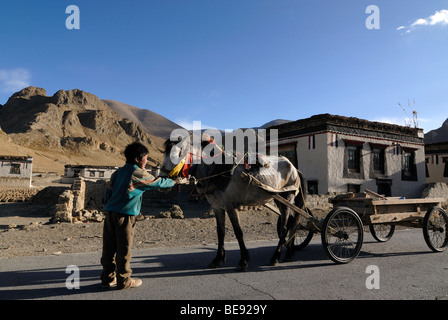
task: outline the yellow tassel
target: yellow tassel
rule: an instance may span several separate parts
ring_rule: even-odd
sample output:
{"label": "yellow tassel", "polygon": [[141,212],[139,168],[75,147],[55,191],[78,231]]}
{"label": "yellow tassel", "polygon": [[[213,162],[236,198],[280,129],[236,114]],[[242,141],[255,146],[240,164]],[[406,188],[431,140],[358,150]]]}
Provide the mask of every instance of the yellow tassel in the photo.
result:
{"label": "yellow tassel", "polygon": [[180,163],[174,167],[174,168],[169,174],[170,177],[177,177],[179,174],[181,172],[186,160],[186,157],[184,157]]}

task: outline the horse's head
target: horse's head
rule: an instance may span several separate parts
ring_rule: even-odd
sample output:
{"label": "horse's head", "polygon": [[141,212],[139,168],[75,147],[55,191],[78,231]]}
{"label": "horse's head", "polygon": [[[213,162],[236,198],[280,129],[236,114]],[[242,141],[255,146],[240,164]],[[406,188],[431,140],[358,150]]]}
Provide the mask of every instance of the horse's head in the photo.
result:
{"label": "horse's head", "polygon": [[[164,142],[164,158],[161,169],[161,172],[175,178],[179,175],[187,176],[186,172],[188,171],[185,166],[191,167],[192,164],[198,164],[202,163],[209,164],[209,162],[214,160],[213,156],[222,152],[222,149],[216,145],[214,140],[209,134],[199,134],[195,136],[191,133],[186,135],[173,136]],[[213,145],[210,148],[209,145]]]}
{"label": "horse's head", "polygon": [[170,139],[166,140],[164,144],[164,157],[163,162],[161,168],[161,172],[167,175],[175,176],[171,174],[174,168],[180,164],[185,158],[190,149],[189,147],[190,143],[189,141],[189,137],[180,137],[177,141]]}

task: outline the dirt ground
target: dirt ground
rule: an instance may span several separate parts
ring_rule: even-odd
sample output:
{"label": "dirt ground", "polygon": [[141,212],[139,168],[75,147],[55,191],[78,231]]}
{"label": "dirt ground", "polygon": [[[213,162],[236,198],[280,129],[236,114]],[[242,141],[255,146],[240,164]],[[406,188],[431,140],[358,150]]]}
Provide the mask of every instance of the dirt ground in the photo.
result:
{"label": "dirt ground", "polygon": [[[50,207],[28,203],[0,203],[0,257],[8,258],[21,256],[54,255],[69,253],[101,252],[103,222],[76,223],[64,223],[50,224],[48,212]],[[208,211],[209,205],[205,202],[186,202],[180,204],[184,214],[184,219],[155,218],[159,212],[169,210],[173,203],[164,203],[144,204],[143,220],[137,222],[133,249],[157,247],[182,246],[213,244],[217,242],[216,223],[213,217],[204,218],[204,214]],[[240,212],[240,220],[244,233],[245,240],[266,240],[277,239],[276,226],[278,215],[268,209],[260,210],[246,210]],[[230,222],[227,217],[226,226],[226,242],[236,241]]]}

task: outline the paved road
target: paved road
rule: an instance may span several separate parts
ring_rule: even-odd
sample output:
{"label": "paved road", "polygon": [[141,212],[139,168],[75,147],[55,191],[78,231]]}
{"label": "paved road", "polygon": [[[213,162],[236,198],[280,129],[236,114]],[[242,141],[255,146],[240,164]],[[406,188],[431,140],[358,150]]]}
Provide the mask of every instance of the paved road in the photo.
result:
{"label": "paved road", "polygon": [[[136,251],[132,263],[134,276],[143,279],[143,285],[139,288],[128,290],[102,290],[99,285],[99,275],[101,271],[98,253],[29,257],[9,259],[0,258],[0,299],[71,299],[104,300],[116,299],[211,300],[269,300],[304,299],[446,299],[448,294],[448,253],[432,253],[426,245],[420,229],[397,231],[388,243],[378,243],[366,232],[363,249],[359,257],[351,263],[343,265],[336,265],[327,258],[321,246],[320,236],[316,235],[308,247],[296,254],[293,262],[283,263],[277,267],[266,266],[276,244],[271,241],[248,242],[251,258],[249,270],[243,274],[233,271],[240,257],[236,242],[227,244],[227,262],[224,267],[218,270],[211,270],[204,268],[215,255],[216,246],[207,246],[149,249]],[[74,277],[76,273],[65,273],[68,265],[76,265],[79,269],[79,289],[67,289],[66,283],[67,277]],[[369,276],[367,283],[379,285],[379,289],[368,289],[365,284]],[[373,273],[365,273],[370,265],[377,266]]]}

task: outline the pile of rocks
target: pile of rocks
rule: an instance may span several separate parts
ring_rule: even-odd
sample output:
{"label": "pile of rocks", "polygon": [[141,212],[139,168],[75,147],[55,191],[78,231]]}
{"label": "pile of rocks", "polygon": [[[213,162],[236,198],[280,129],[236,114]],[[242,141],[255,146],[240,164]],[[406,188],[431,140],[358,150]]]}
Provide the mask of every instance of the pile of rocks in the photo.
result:
{"label": "pile of rocks", "polygon": [[105,218],[105,216],[103,212],[96,210],[88,210],[84,209],[78,212],[79,216],[74,216],[72,217],[72,221],[73,223],[90,222],[88,221],[95,222],[103,222]]}
{"label": "pile of rocks", "polygon": [[164,211],[159,213],[158,218],[167,218],[180,219],[184,219],[183,210],[181,209],[179,205],[173,205],[170,209],[169,211]]}

